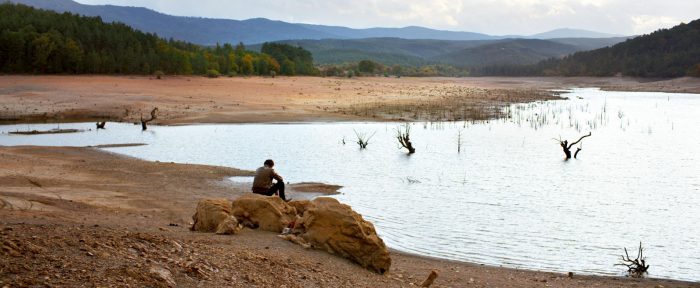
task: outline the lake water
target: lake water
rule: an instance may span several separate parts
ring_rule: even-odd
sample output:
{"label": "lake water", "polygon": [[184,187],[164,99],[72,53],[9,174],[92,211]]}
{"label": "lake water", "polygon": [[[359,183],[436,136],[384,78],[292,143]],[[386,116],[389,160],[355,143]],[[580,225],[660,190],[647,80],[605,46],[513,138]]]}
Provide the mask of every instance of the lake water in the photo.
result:
{"label": "lake water", "polygon": [[[694,150],[700,148],[700,95],[686,94],[607,92],[594,89],[577,89],[565,95],[569,100],[517,105],[507,108],[512,118],[481,123],[412,123],[411,138],[418,152],[410,156],[398,148],[394,133],[400,123],[330,123],[152,126],[145,133],[132,124],[107,123],[107,130],[71,134],[20,136],[0,134],[0,145],[54,145],[77,146],[123,143],[148,143],[148,146],[113,148],[107,150],[150,160],[221,165],[253,170],[268,158],[275,159],[277,171],[289,182],[321,182],[343,185],[342,194],[334,196],[351,206],[374,224],[388,246],[402,251],[485,264],[540,270],[621,276],[624,268],[617,265],[623,246],[633,251],[643,241],[652,277],[700,281],[700,155]],[[557,139],[575,140],[590,131],[592,136],[584,139],[578,159],[565,160]],[[95,128],[93,123],[76,124],[0,125],[2,133],[16,130],[64,128]],[[355,143],[355,132],[374,134],[367,149],[361,150]],[[461,149],[458,153],[458,134],[461,138]]]}

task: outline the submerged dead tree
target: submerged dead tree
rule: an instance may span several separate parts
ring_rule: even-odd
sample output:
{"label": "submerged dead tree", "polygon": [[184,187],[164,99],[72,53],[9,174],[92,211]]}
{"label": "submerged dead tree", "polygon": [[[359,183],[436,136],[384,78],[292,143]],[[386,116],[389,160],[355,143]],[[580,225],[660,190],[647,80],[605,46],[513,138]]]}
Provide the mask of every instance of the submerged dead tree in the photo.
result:
{"label": "submerged dead tree", "polygon": [[412,144],[410,140],[410,126],[409,124],[405,124],[403,128],[399,127],[396,129],[397,133],[396,137],[399,142],[400,146],[407,149],[409,154],[411,154],[415,153],[415,149]]}
{"label": "submerged dead tree", "polygon": [[643,249],[641,241],[640,243],[636,259],[631,259],[626,248],[624,248],[625,254],[621,256],[621,263],[615,264],[617,266],[626,266],[628,269],[628,274],[630,277],[637,278],[643,277],[647,272],[650,265],[646,264],[646,259],[643,255]]}
{"label": "submerged dead tree", "polygon": [[369,143],[370,139],[374,136],[376,132],[367,137],[366,133],[360,133],[355,130],[354,131],[355,133],[357,138],[357,142],[356,142],[360,147],[360,149],[365,149]]}
{"label": "submerged dead tree", "polygon": [[148,130],[147,129],[147,123],[152,121],[156,119],[156,114],[158,109],[157,107],[153,109],[150,114],[150,118],[148,119],[144,119],[142,115],[141,118],[141,119],[142,131]]}
{"label": "submerged dead tree", "polygon": [[[584,139],[582,138],[588,137],[592,135],[590,131],[589,134],[581,136],[578,140],[574,142],[569,144],[567,140],[562,141],[558,140],[559,141],[567,160],[572,158],[572,154],[571,149],[574,145],[578,144]],[[582,149],[580,145],[574,154],[574,158],[576,158],[578,154]]]}

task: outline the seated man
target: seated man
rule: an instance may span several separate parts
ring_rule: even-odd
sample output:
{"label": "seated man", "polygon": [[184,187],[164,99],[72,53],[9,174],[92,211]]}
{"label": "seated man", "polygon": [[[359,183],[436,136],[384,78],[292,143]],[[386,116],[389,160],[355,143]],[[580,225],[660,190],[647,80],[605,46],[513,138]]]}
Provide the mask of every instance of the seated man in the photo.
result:
{"label": "seated man", "polygon": [[[285,188],[283,178],[275,172],[273,168],[274,164],[273,160],[269,159],[264,162],[264,166],[257,169],[256,172],[253,183],[252,192],[258,194],[269,196],[271,196],[274,194],[278,194],[280,198],[286,201],[285,192]],[[277,182],[273,185],[272,181],[274,178]]]}

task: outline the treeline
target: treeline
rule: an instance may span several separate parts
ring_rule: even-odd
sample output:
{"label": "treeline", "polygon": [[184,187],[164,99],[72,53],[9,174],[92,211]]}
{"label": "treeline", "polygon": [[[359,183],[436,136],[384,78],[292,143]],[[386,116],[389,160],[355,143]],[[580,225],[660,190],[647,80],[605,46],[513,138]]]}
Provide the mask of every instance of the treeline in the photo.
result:
{"label": "treeline", "polygon": [[439,76],[446,77],[458,77],[469,76],[469,71],[465,69],[461,69],[448,65],[424,65],[420,66],[400,65],[386,65],[370,60],[363,60],[356,63],[349,63],[337,65],[324,65],[319,68],[321,76],[334,77],[372,76],[400,76],[423,77]]}
{"label": "treeline", "polygon": [[687,76],[700,76],[700,20],[696,20],[687,24],[682,24],[670,29],[662,29],[650,34],[631,39],[613,46],[585,52],[579,52],[561,59],[549,59],[533,65],[517,66],[513,65],[491,66],[472,69],[472,75],[479,75],[528,76],[532,75],[553,76],[612,76],[619,75],[641,77],[654,77],[669,78]]}
{"label": "treeline", "polygon": [[241,44],[234,46],[227,44],[214,47],[204,47],[186,42],[160,39],[157,35],[138,31],[122,23],[104,23],[100,17],[87,17],[65,13],[61,14],[50,11],[36,9],[26,6],[6,3],[0,5],[0,73],[79,74],[149,74],[158,73],[187,75],[191,74],[216,76],[220,74],[231,75],[268,75],[273,74],[296,75],[317,75],[318,71],[314,68],[311,54],[301,48],[282,44],[268,45],[268,53],[249,51]]}

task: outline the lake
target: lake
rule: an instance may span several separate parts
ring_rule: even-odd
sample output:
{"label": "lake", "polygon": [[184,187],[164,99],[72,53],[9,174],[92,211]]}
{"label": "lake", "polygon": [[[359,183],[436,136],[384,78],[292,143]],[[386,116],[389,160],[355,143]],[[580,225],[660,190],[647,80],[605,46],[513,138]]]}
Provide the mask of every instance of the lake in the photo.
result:
{"label": "lake", "polygon": [[[333,196],[348,204],[374,224],[388,246],[401,251],[471,262],[527,269],[607,275],[621,275],[625,267],[615,266],[625,246],[633,252],[642,241],[652,277],[700,281],[700,156],[693,149],[700,147],[700,95],[632,92],[607,92],[592,88],[571,90],[563,95],[567,100],[512,105],[506,109],[510,118],[477,123],[465,122],[411,123],[411,139],[418,152],[410,156],[398,147],[395,135],[400,123],[300,123],[164,126],[151,126],[143,133],[138,125],[107,123],[107,130],[94,131],[94,123],[0,125],[0,145],[21,145],[78,146],[125,143],[147,143],[147,146],[112,148],[107,150],[148,160],[219,165],[254,170],[267,158],[274,159],[279,173],[292,183],[312,181],[343,185],[342,194]],[[582,141],[578,158],[565,161],[558,139],[574,141],[590,131],[593,135]],[[93,129],[82,133],[22,136],[6,134],[18,130],[47,130],[55,128]],[[355,133],[373,135],[367,149],[358,149]]]}

